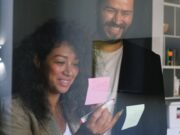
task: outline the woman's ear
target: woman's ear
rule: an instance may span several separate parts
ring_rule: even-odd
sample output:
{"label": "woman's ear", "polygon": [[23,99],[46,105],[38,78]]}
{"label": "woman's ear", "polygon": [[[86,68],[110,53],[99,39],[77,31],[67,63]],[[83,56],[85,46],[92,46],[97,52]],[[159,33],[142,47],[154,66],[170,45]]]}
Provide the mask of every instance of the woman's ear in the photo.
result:
{"label": "woman's ear", "polygon": [[35,55],[33,61],[34,64],[36,68],[40,68],[40,63],[39,59],[37,55]]}

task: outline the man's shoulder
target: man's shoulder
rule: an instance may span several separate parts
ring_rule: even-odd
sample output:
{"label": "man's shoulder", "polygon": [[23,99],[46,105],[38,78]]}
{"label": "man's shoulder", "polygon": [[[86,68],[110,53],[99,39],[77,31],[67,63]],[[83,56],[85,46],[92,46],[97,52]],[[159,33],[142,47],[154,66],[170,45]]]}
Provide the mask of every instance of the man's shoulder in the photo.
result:
{"label": "man's shoulder", "polygon": [[135,56],[142,55],[142,53],[145,57],[149,57],[148,56],[156,58],[160,56],[154,52],[150,49],[146,48],[134,43],[130,42],[127,40],[123,40],[124,47],[124,51],[128,52],[132,55],[137,55]]}

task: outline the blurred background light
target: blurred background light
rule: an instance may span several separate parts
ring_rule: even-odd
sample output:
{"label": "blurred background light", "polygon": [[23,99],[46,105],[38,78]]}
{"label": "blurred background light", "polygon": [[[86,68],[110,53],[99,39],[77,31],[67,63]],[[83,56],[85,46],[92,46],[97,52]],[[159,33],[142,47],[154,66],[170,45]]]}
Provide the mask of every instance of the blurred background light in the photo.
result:
{"label": "blurred background light", "polygon": [[2,60],[1,58],[0,65],[0,81],[4,80],[6,76],[6,70],[5,65],[2,61]]}
{"label": "blurred background light", "polygon": [[2,44],[3,46],[5,43],[5,38],[4,37],[0,37],[0,48]]}

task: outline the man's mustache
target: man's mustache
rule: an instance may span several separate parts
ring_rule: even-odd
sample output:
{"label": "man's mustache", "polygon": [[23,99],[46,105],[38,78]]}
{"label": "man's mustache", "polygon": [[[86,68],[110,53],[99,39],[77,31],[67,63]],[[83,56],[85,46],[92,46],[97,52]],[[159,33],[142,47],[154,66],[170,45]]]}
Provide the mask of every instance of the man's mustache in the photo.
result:
{"label": "man's mustache", "polygon": [[117,24],[113,22],[108,22],[104,24],[111,27],[113,27],[125,29],[126,28],[126,24],[122,23],[123,24]]}

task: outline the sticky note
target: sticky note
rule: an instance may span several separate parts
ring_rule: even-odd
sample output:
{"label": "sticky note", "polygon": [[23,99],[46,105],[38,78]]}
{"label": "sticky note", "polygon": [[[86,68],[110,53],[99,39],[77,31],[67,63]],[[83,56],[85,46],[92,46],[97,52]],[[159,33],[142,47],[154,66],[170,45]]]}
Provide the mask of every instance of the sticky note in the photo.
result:
{"label": "sticky note", "polygon": [[87,94],[86,98],[85,105],[100,104],[105,102],[107,99],[109,92],[109,88],[110,78],[108,77],[99,77],[95,78],[89,78],[88,81],[88,87]]}
{"label": "sticky note", "polygon": [[145,105],[143,104],[139,104],[141,105],[137,105],[127,106],[126,109],[126,116],[125,121],[123,125],[122,130],[132,127],[136,126],[138,123],[144,111],[145,107]]}

